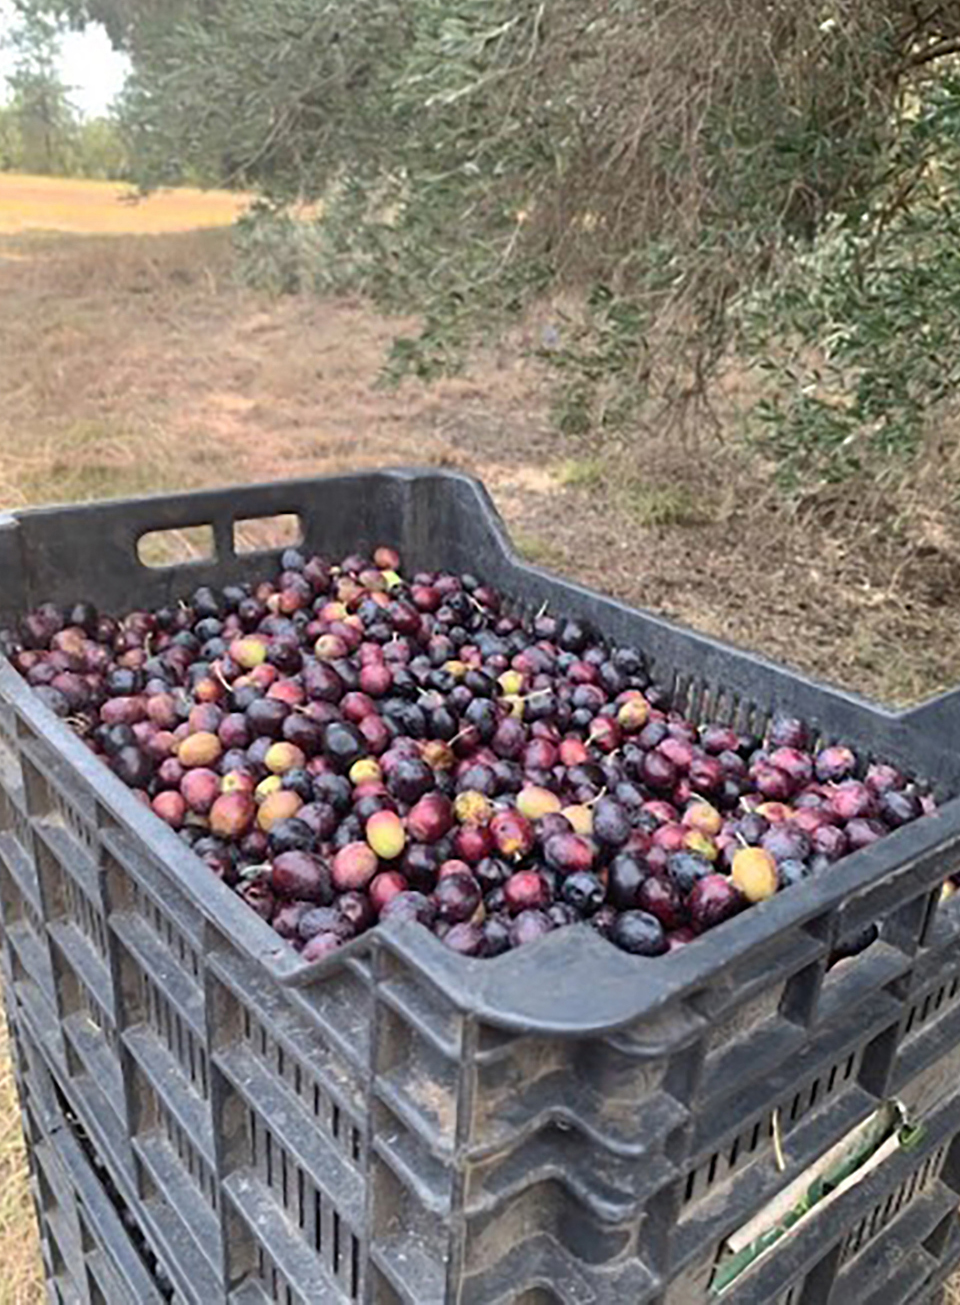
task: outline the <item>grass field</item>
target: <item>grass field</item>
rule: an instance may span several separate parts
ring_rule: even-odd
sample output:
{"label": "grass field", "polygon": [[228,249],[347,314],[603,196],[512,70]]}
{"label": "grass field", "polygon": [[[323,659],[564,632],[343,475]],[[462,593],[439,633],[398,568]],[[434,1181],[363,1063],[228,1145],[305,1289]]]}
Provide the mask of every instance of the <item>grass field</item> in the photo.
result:
{"label": "grass field", "polygon": [[162,192],[141,200],[131,188],[117,183],[19,175],[0,172],[0,235],[42,230],[84,234],[149,235],[225,226],[231,223],[247,204],[245,198],[232,193],[183,189]]}
{"label": "grass field", "polygon": [[[549,417],[550,391],[519,335],[477,358],[466,376],[391,389],[377,384],[385,351],[403,323],[382,318],[357,299],[268,298],[239,285],[232,271],[228,225],[243,202],[236,196],[173,191],[135,205],[124,202],[122,186],[0,175],[0,509],[46,502],[141,494],[401,463],[459,467],[485,479],[521,551],[531,559],[700,629],[879,697],[917,698],[960,677],[960,570],[891,576],[884,552],[852,549],[838,533],[784,513],[775,499],[744,479],[731,446],[705,438],[693,446],[645,429],[642,444],[623,450],[623,484],[613,484],[593,448],[559,436]],[[35,1234],[24,1175],[19,1124],[0,1023],[0,1305],[38,1305],[43,1298]]]}

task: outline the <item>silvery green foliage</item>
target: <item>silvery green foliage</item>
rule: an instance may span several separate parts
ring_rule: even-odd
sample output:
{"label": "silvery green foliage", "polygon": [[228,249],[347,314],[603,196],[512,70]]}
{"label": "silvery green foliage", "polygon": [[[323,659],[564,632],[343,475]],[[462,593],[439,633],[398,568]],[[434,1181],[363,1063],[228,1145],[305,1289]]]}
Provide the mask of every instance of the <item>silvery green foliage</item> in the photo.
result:
{"label": "silvery green foliage", "polygon": [[960,78],[947,73],[923,87],[890,152],[885,183],[858,213],[833,219],[811,246],[792,249],[768,284],[743,296],[736,309],[743,351],[754,358],[767,379],[766,392],[755,413],[757,433],[776,455],[784,482],[806,488],[901,464],[920,449],[924,437],[960,384]]}
{"label": "silvery green foliage", "polygon": [[[18,0],[104,21],[133,54],[135,70],[122,116],[142,186],[189,180],[250,188],[261,200],[236,233],[246,276],[281,291],[359,289],[387,308],[420,315],[421,330],[396,342],[389,370],[430,376],[458,366],[470,344],[515,319],[539,296],[577,305],[543,354],[561,375],[558,417],[570,431],[633,426],[647,397],[658,399],[657,413],[701,395],[730,342],[731,305],[783,275],[783,307],[821,259],[826,283],[839,287],[884,245],[861,240],[859,227],[909,175],[921,137],[906,127],[900,90],[911,82],[914,55],[960,34],[960,3],[921,7],[903,0],[715,0],[300,0]],[[881,445],[901,442],[923,404],[909,386],[901,401],[863,394],[863,423],[877,423]],[[846,445],[848,418],[819,406],[814,443]],[[862,314],[883,334],[870,296],[835,311]],[[289,205],[322,204],[320,220],[291,219]],[[771,421],[775,429],[796,429],[781,396]],[[906,215],[882,228],[892,240]],[[801,395],[801,429],[812,405]],[[801,307],[809,320],[819,292]]]}

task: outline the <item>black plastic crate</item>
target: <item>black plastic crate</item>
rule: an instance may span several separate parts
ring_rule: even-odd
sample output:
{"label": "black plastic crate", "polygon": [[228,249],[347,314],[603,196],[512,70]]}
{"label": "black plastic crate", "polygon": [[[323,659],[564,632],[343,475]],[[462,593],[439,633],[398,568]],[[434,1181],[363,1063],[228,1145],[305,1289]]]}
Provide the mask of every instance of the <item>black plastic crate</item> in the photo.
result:
{"label": "black plastic crate", "polygon": [[[88,1135],[122,1189],[141,1205],[158,1253],[185,1284],[206,1283],[204,1301],[460,1301],[652,1302],[887,1095],[922,1080],[927,1107],[945,1091],[943,1067],[957,1046],[960,909],[939,904],[940,884],[960,866],[960,759],[951,737],[952,699],[894,714],[519,563],[483,488],[461,475],[401,471],[0,517],[0,620],[40,601],[92,596],[106,609],[164,602],[199,585],[263,572],[274,556],[240,557],[232,547],[236,520],[297,513],[308,548],[336,554],[383,541],[398,546],[408,566],[477,570],[520,606],[580,615],[613,640],[640,646],[685,711],[760,731],[774,710],[803,715],[825,740],[839,738],[933,782],[944,801],[938,818],[918,823],[718,928],[692,946],[654,962],[621,954],[587,928],[569,928],[494,961],[465,961],[416,926],[379,928],[319,965],[305,965],[45,709],[0,658],[0,905],[4,921],[3,980]],[[212,524],[217,559],[158,571],[140,565],[135,544],[146,531]],[[828,972],[828,955],[867,921],[881,926],[873,946]],[[774,1133],[782,1140],[786,1170],[774,1164]]]}
{"label": "black plastic crate", "polygon": [[[827,1210],[815,1212],[807,1223],[718,1295],[710,1291],[719,1248],[702,1255],[655,1297],[659,1305],[694,1305],[702,1300],[734,1305],[938,1305],[941,1286],[960,1267],[960,1094],[955,1073],[947,1095],[922,1114],[919,1104],[911,1112],[918,1121],[916,1141],[892,1155]],[[155,1205],[117,1183],[35,1040],[26,1012],[8,1011],[48,1282],[56,1300],[125,1305],[133,1300],[151,1305],[193,1305],[213,1301],[296,1300],[275,1257],[260,1250],[255,1267],[256,1288],[250,1280],[230,1295],[189,1274],[184,1256],[175,1260],[183,1288],[177,1286],[152,1248],[165,1245]],[[919,1079],[904,1092],[904,1101],[920,1103],[925,1096]],[[560,1299],[544,1287],[545,1294],[526,1299]],[[267,1223],[266,1238],[278,1231]],[[283,1166],[278,1151],[273,1163]],[[375,1299],[391,1299],[381,1291]]]}
{"label": "black plastic crate", "polygon": [[33,1044],[24,1022],[14,1016],[8,1020],[30,1168],[31,1187],[38,1219],[44,1271],[51,1301],[80,1305],[185,1305],[188,1298],[177,1292],[151,1248],[132,1208],[123,1200],[109,1172],[71,1112],[39,1049]]}
{"label": "black plastic crate", "polygon": [[[78,1186],[77,1192],[94,1212],[88,1216],[113,1245],[117,1218],[127,1234],[118,1243],[124,1254],[132,1250],[133,1264],[143,1270],[152,1283],[155,1295],[143,1297],[154,1305],[198,1305],[224,1298],[221,1283],[195,1249],[195,1240],[184,1236],[182,1212],[173,1209],[166,1196],[149,1183],[138,1182],[138,1171],[132,1165],[118,1164],[116,1151],[101,1146],[101,1132],[88,1100],[73,1081],[64,1081],[41,1042],[30,1014],[6,996],[5,1006],[31,1170],[35,1139],[39,1138],[54,1148],[62,1166],[68,1163]],[[108,1296],[104,1299],[122,1305],[141,1298],[127,1294]],[[46,1234],[45,1211],[39,1210],[41,1234]]]}

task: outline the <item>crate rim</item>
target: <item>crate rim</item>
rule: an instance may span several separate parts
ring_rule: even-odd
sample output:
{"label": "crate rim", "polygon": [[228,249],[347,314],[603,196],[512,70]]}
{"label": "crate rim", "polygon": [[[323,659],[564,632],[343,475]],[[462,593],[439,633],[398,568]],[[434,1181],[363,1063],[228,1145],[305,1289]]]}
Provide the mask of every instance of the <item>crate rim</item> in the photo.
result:
{"label": "crate rim", "polygon": [[[225,931],[282,986],[304,988],[378,945],[401,956],[462,1011],[506,1030],[557,1036],[587,1037],[614,1031],[653,1014],[673,1000],[701,989],[728,966],[771,943],[783,929],[809,922],[896,871],[903,875],[921,873],[924,861],[960,849],[960,796],[947,800],[934,815],[894,832],[873,846],[846,856],[829,874],[813,877],[723,923],[697,942],[660,958],[631,957],[584,925],[571,926],[497,958],[474,959],[457,956],[420,925],[380,924],[324,961],[305,962],[226,886],[207,872],[192,851],[127,788],[35,694],[0,653],[0,699],[6,699],[96,793],[99,803],[117,823],[117,837],[127,830],[197,906],[213,928]],[[455,483],[470,493],[502,558],[523,574],[561,581],[572,596],[600,602],[627,615],[641,613],[646,621],[696,644],[791,678],[835,700],[869,710],[891,724],[913,729],[952,695],[947,693],[900,712],[796,673],[768,659],[698,633],[521,560],[484,485],[462,472],[412,467],[367,471],[263,484],[0,512],[0,525],[70,513],[79,519],[108,512],[121,522],[125,509],[163,504],[168,515],[190,524],[203,519],[213,503],[228,493],[238,514],[247,508],[255,515],[257,494],[267,491],[297,499],[321,483],[392,480],[405,483],[426,480]],[[278,554],[276,549],[250,555],[252,563]],[[130,532],[131,544],[143,532]]]}

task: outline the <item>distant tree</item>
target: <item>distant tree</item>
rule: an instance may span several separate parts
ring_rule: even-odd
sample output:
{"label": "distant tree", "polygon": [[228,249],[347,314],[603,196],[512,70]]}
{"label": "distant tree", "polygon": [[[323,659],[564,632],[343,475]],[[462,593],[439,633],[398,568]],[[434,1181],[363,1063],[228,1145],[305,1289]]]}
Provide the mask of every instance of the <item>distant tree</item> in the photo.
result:
{"label": "distant tree", "polygon": [[14,69],[7,79],[11,95],[7,113],[12,119],[19,156],[13,164],[26,170],[47,174],[62,174],[70,171],[77,147],[77,118],[68,91],[57,70],[59,47],[59,26],[56,21],[35,11],[18,22],[4,40],[15,54]]}
{"label": "distant tree", "polygon": [[14,170],[19,167],[22,151],[18,119],[11,105],[0,106],[0,172]]}
{"label": "distant tree", "polygon": [[125,143],[116,120],[107,116],[79,122],[77,128],[76,151],[71,170],[71,174],[93,179],[125,179],[128,172],[128,161]]}
{"label": "distant tree", "polygon": [[9,103],[0,106],[0,170],[88,177],[98,179],[125,179],[128,171],[127,149],[115,117],[82,118],[70,100],[70,92],[57,71],[62,19],[32,4],[18,4],[21,19],[0,41],[14,53],[14,71],[8,75]]}

